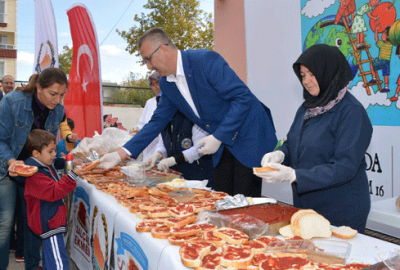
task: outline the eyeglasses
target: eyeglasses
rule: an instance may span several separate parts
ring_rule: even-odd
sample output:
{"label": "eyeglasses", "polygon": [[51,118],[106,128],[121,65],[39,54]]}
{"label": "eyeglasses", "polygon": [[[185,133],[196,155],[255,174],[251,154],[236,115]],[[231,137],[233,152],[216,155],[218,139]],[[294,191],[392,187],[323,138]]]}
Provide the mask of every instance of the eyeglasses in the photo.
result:
{"label": "eyeglasses", "polygon": [[170,44],[162,44],[156,48],[148,57],[143,58],[143,61],[146,63],[151,63],[151,57],[159,50],[161,46],[165,45],[166,46]]}

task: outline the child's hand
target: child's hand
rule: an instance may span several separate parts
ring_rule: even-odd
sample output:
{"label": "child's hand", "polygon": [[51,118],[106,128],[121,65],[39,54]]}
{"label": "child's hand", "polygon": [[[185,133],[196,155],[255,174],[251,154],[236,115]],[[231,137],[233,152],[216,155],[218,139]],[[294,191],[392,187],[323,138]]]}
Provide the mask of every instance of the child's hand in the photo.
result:
{"label": "child's hand", "polygon": [[84,173],[84,169],[81,168],[81,167],[77,167],[72,171],[79,176],[82,176]]}
{"label": "child's hand", "polygon": [[79,166],[83,165],[83,161],[82,160],[78,158],[79,159],[74,159],[75,166]]}

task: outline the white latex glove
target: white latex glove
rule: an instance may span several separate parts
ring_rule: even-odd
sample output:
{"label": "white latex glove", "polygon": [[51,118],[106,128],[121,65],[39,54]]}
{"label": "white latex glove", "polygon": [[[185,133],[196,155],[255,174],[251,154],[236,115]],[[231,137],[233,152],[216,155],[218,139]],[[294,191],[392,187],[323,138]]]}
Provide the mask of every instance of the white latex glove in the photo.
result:
{"label": "white latex glove", "polygon": [[150,166],[148,167],[153,167],[156,163],[156,162],[161,160],[163,157],[162,153],[158,151],[155,152],[148,158],[144,164],[145,165]]}
{"label": "white latex glove", "polygon": [[100,165],[96,166],[98,167],[96,168],[109,169],[119,164],[121,161],[120,155],[116,152],[110,152],[112,153],[105,154],[100,160]]}
{"label": "white latex glove", "polygon": [[282,151],[276,150],[278,151],[270,152],[264,155],[262,159],[261,164],[262,167],[266,167],[266,165],[264,164],[271,163],[282,163],[285,157],[285,155]]}
{"label": "white latex glove", "polygon": [[174,157],[171,157],[161,160],[157,166],[160,171],[168,169],[168,168],[177,164],[175,159]]}
{"label": "white latex glove", "polygon": [[269,183],[277,183],[285,181],[289,181],[291,183],[296,180],[296,177],[295,170],[290,167],[277,163],[267,163],[262,166],[265,167],[270,167],[277,170],[255,173],[256,175],[260,177],[265,181]]}
{"label": "white latex glove", "polygon": [[204,155],[213,154],[218,150],[222,142],[217,139],[212,135],[208,135],[199,141],[197,144],[199,146],[198,151]]}

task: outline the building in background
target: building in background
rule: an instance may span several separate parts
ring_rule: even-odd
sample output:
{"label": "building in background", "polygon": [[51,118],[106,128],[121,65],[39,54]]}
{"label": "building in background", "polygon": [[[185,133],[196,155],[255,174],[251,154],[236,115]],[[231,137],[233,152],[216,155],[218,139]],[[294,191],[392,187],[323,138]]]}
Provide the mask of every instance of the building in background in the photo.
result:
{"label": "building in background", "polygon": [[17,64],[17,0],[0,0],[0,79],[5,75],[11,75],[16,79],[17,68],[16,70]]}

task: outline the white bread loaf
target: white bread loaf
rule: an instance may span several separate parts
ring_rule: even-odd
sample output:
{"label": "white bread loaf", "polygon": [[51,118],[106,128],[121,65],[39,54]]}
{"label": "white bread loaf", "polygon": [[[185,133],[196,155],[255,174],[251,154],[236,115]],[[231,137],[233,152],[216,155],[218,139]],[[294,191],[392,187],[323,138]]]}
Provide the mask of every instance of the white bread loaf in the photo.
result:
{"label": "white bread loaf", "polygon": [[285,226],[284,226],[279,229],[279,232],[283,237],[288,238],[293,238],[294,236],[292,229],[290,224]]}
{"label": "white bread loaf", "polygon": [[296,217],[304,213],[309,212],[315,213],[315,211],[311,209],[302,209],[298,211],[293,214],[290,221],[291,224],[294,224],[294,221],[298,218]]}
{"label": "white bread loaf", "polygon": [[398,212],[400,212],[400,195],[396,200],[396,207]]}
{"label": "white bread loaf", "polygon": [[332,234],[337,237],[340,238],[345,239],[349,239],[354,237],[358,232],[359,231],[355,230],[348,226],[342,226],[338,227],[332,227]]}
{"label": "white bread loaf", "polygon": [[303,214],[298,215],[296,219],[294,220],[294,224],[291,224],[291,227],[295,236],[303,237],[301,238],[305,239],[310,239],[314,237],[319,237],[328,238],[332,235],[330,223],[328,220],[321,215],[317,213],[308,212]]}

